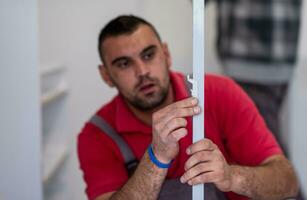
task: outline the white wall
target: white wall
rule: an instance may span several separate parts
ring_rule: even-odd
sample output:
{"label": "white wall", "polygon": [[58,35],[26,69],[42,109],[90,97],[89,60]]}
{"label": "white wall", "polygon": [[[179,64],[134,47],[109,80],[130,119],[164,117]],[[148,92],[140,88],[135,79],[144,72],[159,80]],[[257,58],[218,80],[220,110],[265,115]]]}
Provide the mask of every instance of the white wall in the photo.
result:
{"label": "white wall", "polygon": [[41,200],[40,171],[40,142],[39,95],[38,59],[37,22],[37,4],[36,0],[29,0],[25,2],[16,0],[5,0],[0,2],[0,53],[1,57],[0,62],[1,71],[0,76],[0,109],[1,113],[0,118],[0,200],[17,200],[22,199]]}

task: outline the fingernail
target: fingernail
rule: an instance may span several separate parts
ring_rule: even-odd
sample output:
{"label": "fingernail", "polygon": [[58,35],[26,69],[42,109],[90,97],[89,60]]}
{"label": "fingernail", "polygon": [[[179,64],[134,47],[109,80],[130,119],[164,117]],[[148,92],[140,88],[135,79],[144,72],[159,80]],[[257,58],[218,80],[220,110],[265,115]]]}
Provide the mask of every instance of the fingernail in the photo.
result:
{"label": "fingernail", "polygon": [[187,147],[186,152],[188,155],[191,153],[191,150],[188,148]]}
{"label": "fingernail", "polygon": [[193,98],[192,103],[195,104],[196,104],[198,100],[196,99],[198,98]]}
{"label": "fingernail", "polygon": [[180,179],[181,184],[182,183],[184,183],[184,178],[182,176]]}
{"label": "fingernail", "polygon": [[200,112],[200,107],[194,107],[194,112],[196,113]]}

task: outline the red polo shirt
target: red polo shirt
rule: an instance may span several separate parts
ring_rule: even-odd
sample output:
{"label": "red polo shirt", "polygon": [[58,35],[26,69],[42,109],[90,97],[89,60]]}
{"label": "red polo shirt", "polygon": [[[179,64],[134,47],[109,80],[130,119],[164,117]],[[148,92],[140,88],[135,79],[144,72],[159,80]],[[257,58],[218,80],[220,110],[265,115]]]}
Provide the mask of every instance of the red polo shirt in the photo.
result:
{"label": "red polo shirt", "polygon": [[[206,137],[210,139],[219,147],[225,158],[230,163],[235,163],[240,165],[253,166],[257,165],[270,156],[276,154],[282,153],[280,148],[253,103],[245,93],[230,79],[222,76],[212,75],[206,75],[205,80],[205,125]],[[86,193],[91,200],[104,193],[118,190],[128,180],[128,176],[123,158],[118,148],[112,139],[95,126],[90,123],[86,123],[78,138],[78,153],[80,162],[80,166],[83,172],[86,185]],[[138,160],[141,159],[152,139],[151,128],[139,120],[129,109],[123,100],[120,96],[116,96],[112,101],[102,107],[96,114],[104,118],[125,140]],[[185,151],[192,141],[192,120],[188,117],[188,135],[184,138],[180,140],[180,151],[168,172],[167,178],[175,178],[181,176],[184,172],[184,165],[188,157]],[[188,97],[183,75],[181,74],[172,72],[170,75],[171,81],[175,94],[175,100],[177,101]],[[227,193],[228,199],[247,199],[232,193]]]}

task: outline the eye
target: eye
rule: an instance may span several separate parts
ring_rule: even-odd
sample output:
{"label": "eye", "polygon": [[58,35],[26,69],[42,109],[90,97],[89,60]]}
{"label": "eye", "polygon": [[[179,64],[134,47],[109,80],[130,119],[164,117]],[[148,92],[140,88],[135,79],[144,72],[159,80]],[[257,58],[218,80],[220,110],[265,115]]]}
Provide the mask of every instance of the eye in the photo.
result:
{"label": "eye", "polygon": [[129,67],[130,63],[129,60],[125,59],[123,60],[121,60],[116,63],[116,66],[121,69],[125,69],[125,68]]}
{"label": "eye", "polygon": [[146,60],[151,60],[154,56],[155,53],[154,50],[150,50],[146,51],[143,55],[143,59]]}

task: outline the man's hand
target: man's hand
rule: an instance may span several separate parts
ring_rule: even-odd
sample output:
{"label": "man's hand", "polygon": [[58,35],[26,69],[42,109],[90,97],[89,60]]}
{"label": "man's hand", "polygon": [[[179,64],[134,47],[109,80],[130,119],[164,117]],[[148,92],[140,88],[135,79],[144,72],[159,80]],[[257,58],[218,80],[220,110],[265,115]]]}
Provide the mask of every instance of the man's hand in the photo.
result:
{"label": "man's hand", "polygon": [[221,191],[226,192],[231,190],[231,169],[218,147],[211,140],[207,139],[203,139],[191,145],[187,150],[187,154],[192,156],[186,161],[185,167],[186,172],[181,178],[181,182],[186,183],[186,182],[191,185],[207,183],[211,182],[215,184]]}
{"label": "man's hand", "polygon": [[186,161],[185,168],[186,172],[182,175],[181,180],[183,183],[187,183],[191,185],[207,183],[211,182],[215,184],[219,190],[226,192],[231,191],[244,196],[254,199],[271,199],[269,200],[292,198],[297,195],[298,185],[294,170],[289,161],[282,154],[270,156],[257,166],[252,167],[235,165],[229,165],[217,146],[213,142],[208,139],[205,139],[193,144],[187,149],[187,154],[192,156]]}
{"label": "man's hand", "polygon": [[200,107],[198,106],[198,102],[196,98],[192,97],[177,102],[170,105],[160,110],[153,114],[153,125],[152,123],[153,131],[153,138],[152,143],[153,151],[158,160],[164,163],[168,163],[175,158],[179,151],[179,146],[178,141],[182,138],[187,135],[187,128],[186,130],[187,121],[184,117],[192,116],[200,113]]}

